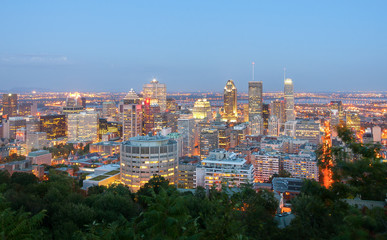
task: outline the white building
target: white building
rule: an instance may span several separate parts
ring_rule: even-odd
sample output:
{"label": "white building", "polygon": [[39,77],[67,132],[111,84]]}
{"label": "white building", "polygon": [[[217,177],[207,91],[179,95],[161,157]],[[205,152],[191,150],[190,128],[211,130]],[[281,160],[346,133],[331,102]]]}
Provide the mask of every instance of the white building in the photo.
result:
{"label": "white building", "polygon": [[123,140],[126,141],[133,137],[137,136],[142,134],[142,107],[140,103],[138,95],[137,95],[132,88],[125,97],[120,104],[120,109],[121,119],[123,126]]}
{"label": "white building", "polygon": [[68,114],[68,142],[96,142],[98,137],[97,133],[98,125],[98,120],[97,113],[95,112],[83,111],[83,112],[72,114]]}
{"label": "white building", "polygon": [[215,186],[219,189],[221,188],[222,184],[226,184],[227,186],[232,187],[238,186],[245,183],[253,183],[254,177],[254,168],[252,164],[248,164],[244,158],[239,157],[236,153],[230,152],[220,149],[209,152],[209,156],[201,161],[201,165],[197,166],[195,176],[194,174],[195,183],[195,187],[201,186],[208,188]]}
{"label": "white building", "polygon": [[267,182],[273,175],[274,174],[279,174],[280,156],[281,155],[276,152],[270,152],[268,153],[262,152],[260,153],[256,153],[252,154],[252,156],[251,161],[255,169],[255,176],[254,178],[255,182]]}
{"label": "white building", "polygon": [[150,135],[140,136],[131,138],[130,141],[123,142],[121,148],[121,182],[128,186],[133,192],[137,191],[155,175],[159,175],[167,179],[172,184],[177,184],[178,161],[177,142],[164,136],[158,135],[154,136]]}
{"label": "white building", "polygon": [[43,147],[48,147],[47,133],[45,132],[31,132],[27,134],[26,139],[26,150],[27,154],[33,149],[40,150],[38,149],[43,149]]}
{"label": "white building", "polygon": [[261,115],[256,115],[252,118],[254,119],[250,119],[251,127],[251,135],[257,136],[258,135],[263,135],[264,131],[264,123],[263,119]]}

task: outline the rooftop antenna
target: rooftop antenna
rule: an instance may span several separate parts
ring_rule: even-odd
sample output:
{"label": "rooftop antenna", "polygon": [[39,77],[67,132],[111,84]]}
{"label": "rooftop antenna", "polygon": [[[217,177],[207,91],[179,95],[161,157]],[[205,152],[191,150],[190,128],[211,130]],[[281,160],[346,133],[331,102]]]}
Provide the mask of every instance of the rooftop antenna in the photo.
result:
{"label": "rooftop antenna", "polygon": [[252,62],[252,81],[254,81],[254,74],[255,62]]}

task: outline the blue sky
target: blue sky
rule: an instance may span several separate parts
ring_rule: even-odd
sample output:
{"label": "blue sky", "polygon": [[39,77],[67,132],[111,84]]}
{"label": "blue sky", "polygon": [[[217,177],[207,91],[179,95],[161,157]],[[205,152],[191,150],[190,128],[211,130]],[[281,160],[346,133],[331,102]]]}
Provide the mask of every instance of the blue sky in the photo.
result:
{"label": "blue sky", "polygon": [[265,91],[281,91],[283,87],[283,67],[287,68],[287,76],[293,78],[295,91],[374,90],[387,90],[387,1],[99,1],[9,1],[0,1],[0,89],[9,89],[15,87],[34,87],[73,91],[126,91],[132,88],[138,91],[154,77],[167,84],[168,91],[205,91],[210,90],[221,91],[228,79],[233,79],[240,91],[247,91],[247,82],[251,79],[251,62],[255,61],[255,79],[263,81]]}

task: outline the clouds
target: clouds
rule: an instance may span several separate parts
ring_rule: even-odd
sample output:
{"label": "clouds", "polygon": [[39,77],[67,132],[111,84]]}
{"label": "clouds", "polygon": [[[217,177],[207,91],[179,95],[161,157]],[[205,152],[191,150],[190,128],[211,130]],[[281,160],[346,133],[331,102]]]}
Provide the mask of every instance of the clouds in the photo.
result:
{"label": "clouds", "polygon": [[4,56],[0,56],[0,65],[31,66],[49,66],[66,65],[71,64],[67,56],[45,55],[2,55]]}

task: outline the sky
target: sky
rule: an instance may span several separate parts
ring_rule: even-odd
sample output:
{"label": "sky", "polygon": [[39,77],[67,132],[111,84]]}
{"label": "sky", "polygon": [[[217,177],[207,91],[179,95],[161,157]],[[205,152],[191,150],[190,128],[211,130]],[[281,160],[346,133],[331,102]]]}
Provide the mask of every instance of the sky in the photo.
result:
{"label": "sky", "polygon": [[228,79],[233,79],[239,91],[247,91],[248,81],[252,81],[252,62],[256,62],[254,80],[263,81],[264,91],[283,91],[283,72],[286,67],[286,76],[293,79],[295,91],[387,91],[387,1],[226,1],[117,1],[80,0],[56,1],[17,1],[5,0],[0,2],[0,90],[24,87],[31,88],[42,88],[59,91],[127,91],[131,88],[141,92],[142,85],[156,78],[167,85],[167,91],[222,91]]}

